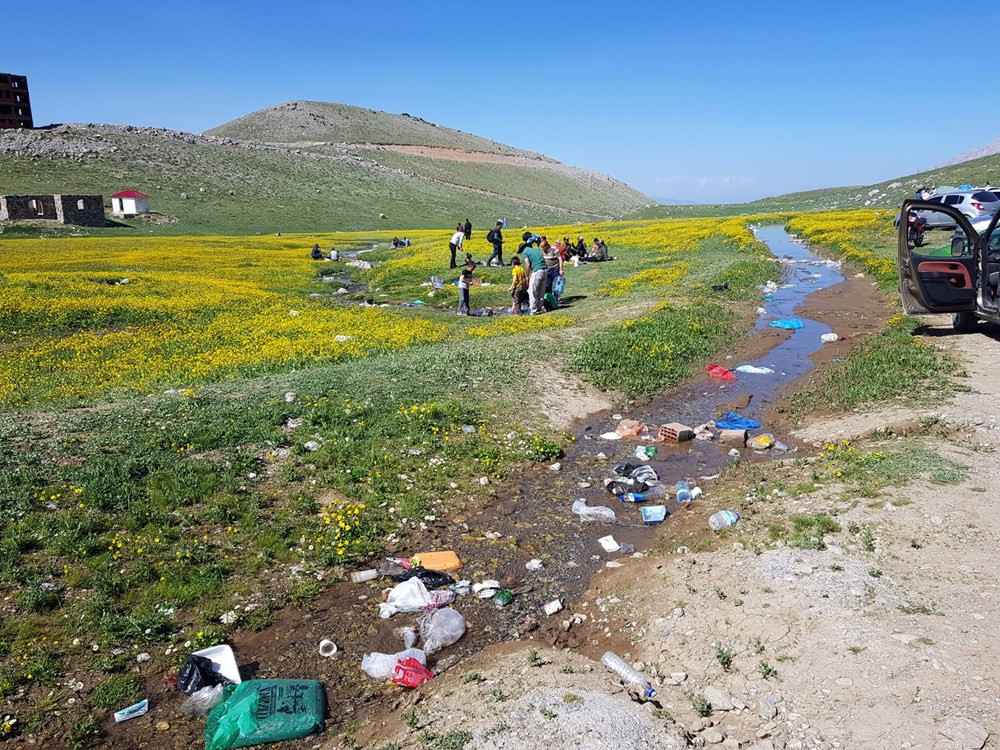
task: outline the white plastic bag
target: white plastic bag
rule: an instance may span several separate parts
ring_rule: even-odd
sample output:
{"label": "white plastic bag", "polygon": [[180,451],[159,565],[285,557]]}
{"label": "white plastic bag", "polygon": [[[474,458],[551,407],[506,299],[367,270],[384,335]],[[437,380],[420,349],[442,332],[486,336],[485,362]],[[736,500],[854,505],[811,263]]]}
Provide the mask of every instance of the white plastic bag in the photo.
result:
{"label": "white plastic bag", "polygon": [[453,591],[440,591],[430,592],[419,578],[413,577],[397,585],[389,594],[386,602],[379,604],[381,618],[388,618],[399,612],[412,613],[431,610],[444,606],[452,601],[455,595]]}
{"label": "white plastic bag", "polygon": [[572,506],[572,512],[580,516],[582,521],[593,521],[614,522],[616,517],[614,512],[611,508],[604,506],[597,506],[591,507],[587,505],[586,500],[581,498],[575,501]]}
{"label": "white plastic bag", "polygon": [[179,711],[183,714],[200,717],[206,717],[214,706],[222,700],[223,684],[216,685],[202,688],[189,696],[180,707]]}
{"label": "white plastic bag", "polygon": [[393,629],[393,634],[401,639],[404,644],[404,648],[409,649],[415,644],[417,636],[415,629],[409,626],[406,626]]}
{"label": "white plastic bag", "polygon": [[361,668],[368,676],[374,679],[390,679],[398,662],[411,658],[417,659],[422,665],[426,666],[426,655],[422,649],[411,648],[392,654],[374,652],[363,656]]}
{"label": "white plastic bag", "polygon": [[433,654],[454,643],[462,637],[466,630],[466,622],[464,617],[454,609],[444,608],[423,616],[419,621],[421,635],[423,639],[424,651],[428,654]]}

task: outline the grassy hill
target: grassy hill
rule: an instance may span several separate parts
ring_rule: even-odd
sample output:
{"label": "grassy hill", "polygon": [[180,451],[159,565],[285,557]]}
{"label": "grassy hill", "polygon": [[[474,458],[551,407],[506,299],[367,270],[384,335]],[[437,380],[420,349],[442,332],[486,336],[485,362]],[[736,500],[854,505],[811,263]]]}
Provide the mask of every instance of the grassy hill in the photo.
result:
{"label": "grassy hill", "polygon": [[409,117],[332,104],[296,102],[255,112],[202,135],[160,129],[109,125],[67,125],[45,130],[0,132],[0,194],[50,193],[99,193],[105,196],[129,187],[151,194],[151,209],[167,217],[161,222],[131,220],[116,233],[235,233],[448,227],[468,216],[478,230],[505,216],[513,226],[613,219],[652,203],[649,198],[610,177],[559,163],[551,159]]}
{"label": "grassy hill", "polygon": [[945,166],[866,186],[824,188],[775,196],[744,204],[708,206],[654,206],[637,210],[629,218],[651,218],[685,216],[748,214],[765,212],[830,210],[862,208],[897,208],[905,198],[912,197],[917,187],[969,184],[980,186],[1000,183],[1000,153],[964,162]]}

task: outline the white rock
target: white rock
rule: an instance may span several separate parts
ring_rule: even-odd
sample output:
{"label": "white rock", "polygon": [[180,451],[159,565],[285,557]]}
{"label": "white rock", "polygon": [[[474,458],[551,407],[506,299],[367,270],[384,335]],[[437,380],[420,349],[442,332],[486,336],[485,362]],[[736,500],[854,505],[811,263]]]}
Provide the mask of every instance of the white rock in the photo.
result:
{"label": "white rock", "polygon": [[136,662],[141,663],[147,662],[151,660],[151,656],[148,652],[141,652],[136,657]]}
{"label": "white rock", "polygon": [[309,441],[304,444],[304,448],[308,451],[315,452],[319,450],[319,443],[316,441]]}
{"label": "white rock", "polygon": [[681,684],[685,682],[687,678],[687,674],[684,672],[674,672],[669,674],[673,681],[678,684]]}
{"label": "white rock", "polygon": [[963,717],[951,717],[939,729],[940,733],[967,750],[980,750],[985,744],[988,737],[988,732],[977,724]]}
{"label": "white rock", "polygon": [[704,698],[710,703],[712,710],[728,711],[734,708],[731,698],[722,690],[713,686],[709,686],[702,691]]}

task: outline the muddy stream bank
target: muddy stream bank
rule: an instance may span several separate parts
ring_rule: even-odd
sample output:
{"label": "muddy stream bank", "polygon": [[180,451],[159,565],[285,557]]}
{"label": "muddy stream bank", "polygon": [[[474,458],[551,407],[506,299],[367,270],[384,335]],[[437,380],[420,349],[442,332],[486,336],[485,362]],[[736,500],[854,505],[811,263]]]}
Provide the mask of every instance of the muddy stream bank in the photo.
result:
{"label": "muddy stream bank", "polygon": [[[883,320],[881,300],[868,281],[842,277],[837,266],[788,236],[781,226],[766,226],[756,232],[778,260],[783,285],[765,301],[753,331],[717,362],[730,369],[746,364],[773,369],[769,375],[742,374],[731,384],[699,377],[680,388],[619,410],[597,412],[577,422],[572,431],[576,438],[555,470],[545,465],[527,467],[511,479],[469,489],[467,502],[448,516],[425,522],[399,546],[385,550],[387,555],[407,556],[432,549],[455,549],[465,565],[454,576],[475,582],[495,578],[508,588],[519,586],[522,592],[502,610],[470,594],[452,604],[468,619],[466,637],[428,660],[430,668],[442,672],[488,646],[524,636],[552,644],[581,647],[585,639],[574,629],[565,630],[558,615],[547,619],[542,605],[559,598],[570,611],[587,591],[593,576],[624,553],[606,553],[597,540],[608,534],[641,553],[682,530],[705,532],[704,514],[679,510],[671,497],[664,502],[671,514],[660,527],[642,525],[639,506],[620,502],[602,488],[615,464],[629,460],[638,440],[604,440],[599,435],[614,430],[619,415],[653,425],[679,421],[692,427],[720,416],[731,407],[762,422],[762,429],[784,440],[775,406],[789,385],[810,372],[814,364],[842,354],[854,336],[877,330]],[[396,652],[403,646],[393,629],[415,624],[416,616],[402,614],[380,620],[377,605],[389,581],[379,580],[361,584],[341,583],[326,590],[310,608],[278,611],[274,624],[261,632],[241,634],[232,640],[244,678],[314,678],[325,685],[331,729],[325,735],[281,744],[289,750],[329,744],[343,725],[398,707],[408,696],[404,689],[368,678],[359,668],[364,652]],[[150,715],[123,725],[106,725],[108,740],[122,747],[181,748],[200,744],[205,722],[176,713],[184,696],[162,685],[158,676],[147,681]],[[714,476],[732,463],[728,447],[712,441],[693,441],[674,446],[660,444],[650,464],[670,490],[679,478]],[[576,498],[615,510],[615,523],[584,523],[569,509]],[[819,336],[841,327],[839,299],[856,307],[848,340],[824,345]],[[772,320],[794,317],[798,311],[804,327],[790,334],[769,327]],[[334,640],[339,650],[331,659],[319,656],[318,645],[322,639]],[[770,456],[745,449],[740,460],[765,461]],[[527,571],[524,564],[535,557],[543,561],[542,570]],[[711,500],[713,481],[703,480],[704,503]],[[157,722],[168,722],[168,730],[156,731]]]}

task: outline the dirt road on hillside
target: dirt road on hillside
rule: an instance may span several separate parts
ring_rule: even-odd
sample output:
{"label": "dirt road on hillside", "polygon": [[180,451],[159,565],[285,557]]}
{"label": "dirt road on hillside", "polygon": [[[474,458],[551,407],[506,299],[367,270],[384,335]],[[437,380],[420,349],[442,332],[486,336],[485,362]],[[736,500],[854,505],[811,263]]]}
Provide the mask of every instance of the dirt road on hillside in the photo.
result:
{"label": "dirt road on hillside", "polygon": [[[791,491],[797,484],[815,485],[816,462],[799,460],[746,468],[706,492],[705,502],[675,526],[653,551],[598,574],[585,597],[532,640],[488,648],[415,693],[402,696],[395,713],[321,746],[516,748],[626,748],[708,746],[728,748],[936,748],[999,748],[1000,684],[994,665],[1000,630],[1000,587],[995,573],[1000,526],[994,497],[1000,474],[995,452],[1000,445],[1000,386],[994,372],[1000,357],[1000,330],[952,336],[945,319],[931,319],[922,342],[949,349],[964,365],[968,392],[938,403],[857,412],[805,425],[794,436],[820,453],[829,441],[852,440],[859,450],[890,451],[917,445],[964,468],[957,484],[942,484],[916,470],[911,481],[864,499],[832,483],[802,492]],[[774,541],[767,532],[769,523],[821,512],[833,517],[841,530],[828,535],[823,549],[801,549]],[[596,660],[610,647],[641,667],[659,687],[658,705],[634,703]],[[755,514],[701,552],[706,517],[720,507],[746,507],[753,502]],[[546,638],[559,629],[573,632],[576,649],[551,649]],[[706,695],[713,706],[709,717],[698,716],[692,702]]]}

